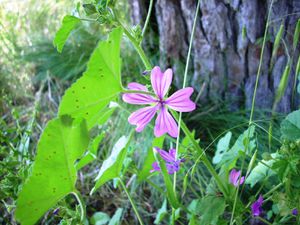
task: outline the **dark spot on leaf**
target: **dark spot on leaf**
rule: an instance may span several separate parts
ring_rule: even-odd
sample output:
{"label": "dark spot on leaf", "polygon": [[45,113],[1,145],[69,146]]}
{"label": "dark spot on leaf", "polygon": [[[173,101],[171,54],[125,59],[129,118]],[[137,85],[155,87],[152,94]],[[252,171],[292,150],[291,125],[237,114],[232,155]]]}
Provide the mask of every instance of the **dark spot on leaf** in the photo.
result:
{"label": "dark spot on leaf", "polygon": [[75,91],[73,89],[72,93],[75,94]]}
{"label": "dark spot on leaf", "polygon": [[84,87],[83,85],[82,89],[86,89],[85,85]]}

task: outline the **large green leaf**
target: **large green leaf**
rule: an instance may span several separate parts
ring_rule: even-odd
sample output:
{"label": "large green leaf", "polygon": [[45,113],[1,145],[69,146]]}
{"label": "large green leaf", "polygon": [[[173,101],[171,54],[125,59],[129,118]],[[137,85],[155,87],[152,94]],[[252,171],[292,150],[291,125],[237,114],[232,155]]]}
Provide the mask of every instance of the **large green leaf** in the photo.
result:
{"label": "large green leaf", "polygon": [[61,53],[64,46],[69,36],[72,31],[77,25],[80,21],[80,19],[76,17],[68,15],[63,18],[62,24],[60,28],[57,32],[53,41],[54,46],[58,49],[56,50]]}
{"label": "large green leaf", "polygon": [[153,152],[153,147],[155,147],[162,148],[165,137],[165,135],[162,136],[157,138],[154,138],[152,144],[152,145],[148,150],[147,155],[143,164],[143,166],[141,170],[139,171],[138,176],[138,181],[141,182],[148,178],[151,173],[150,172],[151,168],[152,170],[152,165],[155,161],[155,158]]}
{"label": "large green leaf", "polygon": [[291,113],[283,120],[281,124],[281,128],[282,138],[292,141],[294,141],[298,139],[300,139],[300,110],[298,110]]}
{"label": "large green leaf", "polygon": [[55,119],[49,122],[42,135],[38,144],[37,151],[37,155],[33,166],[32,173],[23,186],[22,190],[19,194],[17,202],[16,217],[23,225],[32,225],[48,210],[52,207],[62,198],[71,192],[75,191],[75,184],[77,177],[76,170],[74,164],[76,160],[83,154],[87,147],[89,142],[89,137],[85,121],[81,120],[74,120],[70,117],[64,116],[65,117]]}
{"label": "large green leaf", "polygon": [[112,151],[111,155],[104,161],[102,166],[95,180],[97,182],[91,191],[92,195],[97,189],[108,181],[113,179],[119,177],[122,169],[124,158],[125,160],[126,152],[126,147],[128,144],[130,138],[128,137],[122,136],[116,143],[113,148]]}
{"label": "large green leaf", "polygon": [[110,101],[114,100],[123,87],[121,87],[120,68],[121,63],[120,54],[120,44],[122,33],[122,29],[116,27],[111,33],[107,41],[100,42],[94,51],[88,63],[87,68],[82,77],[75,82],[65,93],[61,102],[59,110],[59,115],[69,114],[74,118],[85,118],[89,128],[93,127],[101,116],[108,111],[106,107]]}
{"label": "large green leaf", "polygon": [[220,197],[212,196],[206,196],[200,200],[198,207],[198,211],[200,212],[201,216],[201,223],[202,225],[206,225],[217,224],[219,216],[223,214],[225,209],[225,202],[224,198]]}

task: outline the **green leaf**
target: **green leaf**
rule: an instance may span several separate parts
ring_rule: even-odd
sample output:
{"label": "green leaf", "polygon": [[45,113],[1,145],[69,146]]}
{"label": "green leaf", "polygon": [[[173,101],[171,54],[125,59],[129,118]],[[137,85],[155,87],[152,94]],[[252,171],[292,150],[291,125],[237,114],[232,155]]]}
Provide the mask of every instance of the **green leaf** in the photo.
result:
{"label": "green leaf", "polygon": [[163,203],[161,208],[158,211],[155,219],[154,224],[160,224],[164,218],[167,214],[167,200],[165,199]]}
{"label": "green leaf", "polygon": [[129,137],[122,136],[116,143],[113,148],[112,151],[111,155],[104,161],[100,170],[97,177],[95,179],[96,183],[92,190],[91,189],[91,194],[92,194],[101,186],[108,181],[113,179],[119,177],[120,173],[122,169],[124,158],[125,160],[126,152],[126,148],[129,142]]}
{"label": "green leaf", "polygon": [[120,57],[120,44],[122,33],[122,29],[116,28],[111,33],[107,41],[100,42],[94,51],[88,63],[87,68],[82,77],[75,82],[65,93],[62,99],[59,109],[59,115],[69,114],[74,118],[85,118],[89,129],[94,126],[102,115],[107,111],[106,107],[110,101],[114,100],[122,89],[121,84],[120,66],[121,62]]}
{"label": "green leaf", "polygon": [[282,138],[290,141],[294,141],[298,139],[300,139],[300,110],[298,110],[291,113],[282,121],[280,131],[281,129]]}
{"label": "green leaf", "polygon": [[232,135],[232,133],[231,132],[227,132],[225,136],[220,139],[217,145],[217,150],[213,159],[213,163],[216,164],[218,164],[221,160],[223,156],[224,153],[228,151],[230,142]]}
{"label": "green leaf", "polygon": [[97,153],[99,145],[103,139],[105,135],[105,133],[103,132],[96,137],[94,139],[89,147],[87,152],[86,153],[80,160],[76,165],[76,169],[78,170],[82,168],[88,164],[93,161],[97,158]]}
{"label": "green leaf", "polygon": [[31,176],[28,178],[19,194],[17,202],[16,217],[23,225],[32,225],[48,210],[55,205],[58,201],[71,192],[75,191],[75,184],[77,177],[76,170],[74,164],[76,160],[81,157],[88,145],[89,141],[89,137],[85,121],[81,120],[74,120],[69,117],[65,116],[64,117],[55,119],[49,122],[42,135],[38,144],[37,151],[37,155],[33,167]]}
{"label": "green leaf", "polygon": [[252,187],[257,183],[267,177],[276,174],[272,171],[271,167],[275,161],[274,159],[279,155],[276,153],[271,154],[271,155],[273,159],[266,161],[268,160],[262,160],[262,162],[259,162],[257,166],[255,166],[247,178],[245,182],[245,184],[250,184],[251,188]]}
{"label": "green leaf", "polygon": [[71,32],[76,26],[80,21],[80,19],[76,17],[68,15],[63,18],[62,24],[58,31],[57,32],[53,41],[54,48],[55,47],[56,47],[58,52],[61,53],[64,46]]}
{"label": "green leaf", "polygon": [[202,225],[206,225],[217,224],[219,216],[223,214],[225,209],[225,202],[224,198],[220,197],[212,196],[204,196],[206,197],[202,198],[198,206],[198,209],[201,215],[201,223]]}
{"label": "green leaf", "polygon": [[152,145],[148,150],[147,155],[143,164],[143,166],[142,170],[139,171],[138,176],[138,181],[141,182],[147,179],[151,173],[150,172],[151,168],[152,170],[152,165],[155,161],[155,158],[153,152],[153,147],[155,147],[162,148],[165,137],[165,135],[162,136],[157,138],[154,138],[153,143],[152,141]]}
{"label": "green leaf", "polygon": [[118,208],[117,210],[111,219],[108,225],[117,225],[121,224],[121,219],[123,211],[123,208]]}
{"label": "green leaf", "polygon": [[103,212],[96,212],[96,214],[95,212],[91,218],[91,221],[90,221],[92,225],[103,225],[107,224],[110,220],[110,219],[109,215]]}

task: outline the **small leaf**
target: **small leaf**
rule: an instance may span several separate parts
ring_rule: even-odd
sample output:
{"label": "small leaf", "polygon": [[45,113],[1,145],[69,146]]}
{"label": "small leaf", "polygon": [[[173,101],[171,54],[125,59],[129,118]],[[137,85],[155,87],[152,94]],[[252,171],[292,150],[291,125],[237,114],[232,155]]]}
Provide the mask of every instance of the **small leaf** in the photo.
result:
{"label": "small leaf", "polygon": [[224,198],[213,196],[204,196],[206,197],[202,198],[198,206],[198,209],[201,215],[201,224],[204,225],[217,224],[219,216],[223,214],[225,209],[225,202]]}
{"label": "small leaf", "polygon": [[213,159],[213,163],[216,164],[218,164],[221,160],[223,156],[223,155],[229,148],[230,141],[232,136],[232,134],[231,132],[227,132],[225,136],[220,139],[217,145],[217,150]]}
{"label": "small leaf", "polygon": [[84,4],[82,5],[87,16],[92,15],[96,13],[97,13],[97,12],[96,8],[94,4]]}
{"label": "small leaf", "polygon": [[92,225],[103,225],[107,224],[110,220],[110,219],[109,215],[103,212],[96,212],[96,214],[95,212],[91,218],[91,221],[90,221]]}
{"label": "small leaf", "polygon": [[279,85],[276,91],[275,100],[276,104],[277,103],[280,101],[284,94],[287,87],[289,75],[290,75],[290,71],[291,65],[290,67],[291,62],[289,61],[286,66],[281,78],[280,81]]}
{"label": "small leaf", "polygon": [[44,130],[37,147],[37,155],[33,166],[32,173],[24,184],[17,201],[16,218],[24,225],[30,225],[35,223],[43,214],[57,203],[62,198],[75,190],[75,184],[77,177],[76,170],[74,164],[76,159],[80,158],[87,147],[89,142],[89,137],[85,122],[81,120],[73,120],[69,117],[65,116],[65,117],[55,119],[49,122]]}
{"label": "small leaf", "polygon": [[94,51],[88,63],[87,68],[82,77],[75,82],[65,93],[62,99],[59,109],[59,115],[69,114],[74,118],[83,118],[87,120],[88,129],[92,128],[97,123],[99,119],[107,110],[106,106],[113,100],[115,99],[121,90],[120,63],[121,65],[120,54],[120,44],[122,33],[122,29],[116,28],[111,33],[107,41],[100,42]]}
{"label": "small leaf", "polygon": [[277,54],[280,43],[284,29],[284,25],[282,24],[281,24],[279,29],[277,33],[275,38],[274,45],[271,58],[271,68],[273,68],[274,60]]}
{"label": "small leaf", "polygon": [[99,145],[104,137],[105,133],[103,131],[101,134],[94,138],[94,139],[89,147],[87,152],[80,160],[76,165],[76,169],[78,170],[82,168],[88,164],[93,161],[97,158],[97,153]]}
{"label": "small leaf", "polygon": [[54,46],[56,47],[58,52],[61,53],[64,46],[71,32],[76,26],[80,21],[80,19],[76,17],[68,15],[63,18],[62,24],[60,28],[57,32],[53,41]]}
{"label": "small leaf", "polygon": [[111,219],[108,225],[117,225],[121,224],[121,219],[123,211],[123,208],[118,208],[117,210]]}
{"label": "small leaf", "polygon": [[93,194],[97,189],[108,181],[113,179],[119,177],[120,173],[121,172],[126,153],[126,147],[129,141],[129,137],[122,136],[116,143],[113,148],[112,151],[111,155],[104,161],[100,170],[97,177],[95,179],[96,183],[92,190],[91,189],[91,194]]}
{"label": "small leaf", "polygon": [[151,168],[152,170],[152,165],[155,161],[155,158],[153,152],[153,147],[155,147],[162,148],[165,137],[165,135],[162,136],[157,138],[154,138],[153,143],[152,141],[152,145],[148,150],[148,151],[147,155],[143,164],[143,166],[142,170],[139,171],[138,176],[138,181],[141,182],[147,179],[151,173],[150,172]]}
{"label": "small leaf", "polygon": [[154,220],[154,224],[160,224],[164,218],[167,214],[167,200],[165,199],[161,208],[158,210],[155,221]]}
{"label": "small leaf", "polygon": [[298,139],[300,139],[300,110],[298,110],[291,113],[282,121],[280,131],[281,129],[282,138],[290,141],[294,141]]}
{"label": "small leaf", "polygon": [[293,47],[295,50],[298,44],[300,33],[300,19],[298,19],[295,30],[293,40]]}

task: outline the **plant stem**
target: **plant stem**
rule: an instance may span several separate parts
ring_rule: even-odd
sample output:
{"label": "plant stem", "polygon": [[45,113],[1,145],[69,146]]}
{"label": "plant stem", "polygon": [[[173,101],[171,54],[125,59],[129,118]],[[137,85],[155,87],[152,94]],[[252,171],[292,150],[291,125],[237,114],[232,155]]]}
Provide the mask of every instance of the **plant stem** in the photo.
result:
{"label": "plant stem", "polygon": [[[189,139],[194,147],[200,154],[195,163],[195,164],[202,159],[203,164],[204,164],[210,173],[214,178],[216,181],[218,187],[226,199],[228,199],[228,195],[227,190],[219,176],[212,165],[211,164],[207,157],[206,158],[205,153],[200,147],[193,137],[192,133],[191,133],[187,127],[184,122],[181,122],[181,128],[185,134]],[[179,117],[178,114],[172,111],[172,114],[174,118],[178,121]]]}
{"label": "plant stem", "polygon": [[[197,6],[194,18],[193,25],[190,38],[189,47],[186,62],[182,88],[185,88],[186,84],[187,76],[189,65],[191,53],[193,42],[196,25],[199,11],[200,7],[200,0],[198,0]],[[182,112],[179,113],[178,126],[178,135],[176,141],[176,145],[175,160],[177,160],[178,156],[179,143],[181,127],[182,113]],[[175,171],[173,179],[173,190],[176,195],[176,184],[177,174]],[[175,214],[174,216],[175,211],[176,210],[172,209],[172,222],[175,223],[175,221],[173,221],[175,218]]]}
{"label": "plant stem", "polygon": [[269,20],[273,3],[273,0],[272,0],[270,4],[269,12],[268,13],[267,20],[264,33],[262,48],[260,56],[260,59],[257,74],[254,91],[252,101],[251,113],[250,114],[249,124],[250,126],[253,120],[253,117],[255,105],[256,96],[259,79],[260,77],[262,64],[264,52],[266,42],[267,32],[268,34]]}
{"label": "plant stem", "polygon": [[133,45],[136,50],[138,53],[143,63],[146,68],[146,70],[151,70],[152,68],[152,66],[145,53],[138,42],[135,39],[131,34],[130,32],[122,23],[118,18],[116,15],[116,14],[114,11],[115,18],[117,22],[123,29],[125,34]]}
{"label": "plant stem", "polygon": [[[245,147],[245,155],[246,155],[249,145],[249,143],[250,129],[249,129],[253,122],[253,117],[254,113],[255,103],[257,91],[259,79],[260,77],[262,64],[264,52],[266,41],[267,34],[269,25],[269,20],[273,3],[273,0],[271,0],[270,7],[268,13],[267,20],[264,33],[262,48],[260,56],[260,59],[257,73],[255,85],[253,94],[251,110],[250,115],[248,128],[249,130],[247,137],[248,141],[247,140],[247,144]],[[230,225],[233,225],[234,216],[237,200],[239,190],[239,186],[238,185],[236,192],[234,201],[233,208],[231,216]],[[246,156],[244,156],[243,158],[241,170],[242,172]],[[240,182],[241,176],[240,177],[238,182]]]}
{"label": "plant stem", "polygon": [[84,201],[80,193],[76,190],[75,189],[72,193],[76,198],[77,202],[78,201],[81,211],[81,221],[83,222],[86,218],[86,206]]}
{"label": "plant stem", "polygon": [[150,19],[151,13],[153,6],[153,0],[150,0],[148,11],[146,19],[144,25],[142,32],[142,37],[144,37],[145,33],[146,30]]}
{"label": "plant stem", "polygon": [[144,224],[139,214],[136,206],[135,203],[127,189],[121,178],[119,178],[119,181],[128,198],[136,215],[138,220],[140,224],[140,225],[144,225]]}

